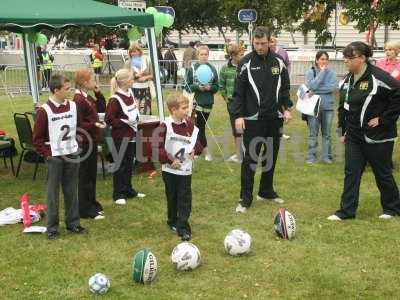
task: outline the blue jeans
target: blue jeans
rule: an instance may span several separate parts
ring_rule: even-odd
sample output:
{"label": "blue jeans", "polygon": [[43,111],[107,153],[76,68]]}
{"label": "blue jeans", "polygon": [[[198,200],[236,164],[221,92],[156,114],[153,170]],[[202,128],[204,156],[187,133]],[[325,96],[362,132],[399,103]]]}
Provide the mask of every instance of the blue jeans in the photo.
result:
{"label": "blue jeans", "polygon": [[331,130],[333,115],[333,110],[321,110],[317,117],[309,116],[308,115],[309,138],[308,149],[308,153],[307,160],[314,162],[317,160],[317,153],[318,139],[319,129],[321,126],[322,140],[322,153],[321,157],[323,161],[332,160],[331,141]]}

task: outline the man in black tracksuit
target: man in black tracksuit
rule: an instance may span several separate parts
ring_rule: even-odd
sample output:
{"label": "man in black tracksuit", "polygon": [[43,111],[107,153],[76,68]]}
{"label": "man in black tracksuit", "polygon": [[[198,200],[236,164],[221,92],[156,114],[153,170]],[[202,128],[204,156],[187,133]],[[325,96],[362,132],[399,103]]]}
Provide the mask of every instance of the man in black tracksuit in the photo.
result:
{"label": "man in black tracksuit", "polygon": [[245,212],[247,208],[251,206],[255,172],[259,155],[262,149],[262,172],[260,186],[257,198],[261,200],[271,200],[279,203],[283,203],[274,190],[273,185],[273,176],[280,143],[281,130],[283,121],[287,122],[291,117],[289,110],[292,105],[290,98],[290,82],[288,72],[282,59],[269,49],[270,31],[264,27],[257,27],[254,32],[253,45],[255,50],[243,57],[238,67],[233,98],[229,109],[235,120],[235,126],[238,132],[243,132],[244,157],[241,168],[241,185],[240,202],[236,209],[237,212]]}
{"label": "man in black tracksuit", "polygon": [[396,122],[400,113],[400,82],[391,77],[391,75],[372,65],[368,62],[368,58],[372,56],[372,52],[368,46],[361,42],[353,42],[346,47],[343,52],[345,63],[350,72],[340,84],[340,99],[338,120],[343,136],[342,140],[345,144],[345,171],[344,188],[341,199],[340,209],[335,214],[328,217],[329,220],[336,221],[355,217],[358,205],[360,184],[363,171],[367,162],[369,163],[375,176],[375,179],[381,195],[381,204],[384,212],[379,218],[387,219],[400,214],[400,202],[398,188],[392,174],[391,162],[394,144],[397,134]]}

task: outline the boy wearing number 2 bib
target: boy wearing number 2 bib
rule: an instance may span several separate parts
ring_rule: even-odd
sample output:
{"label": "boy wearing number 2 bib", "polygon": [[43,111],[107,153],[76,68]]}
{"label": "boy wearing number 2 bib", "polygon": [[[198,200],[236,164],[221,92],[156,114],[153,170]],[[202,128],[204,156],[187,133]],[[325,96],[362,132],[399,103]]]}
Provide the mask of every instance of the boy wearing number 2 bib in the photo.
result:
{"label": "boy wearing number 2 bib", "polygon": [[200,144],[196,142],[199,130],[187,116],[189,102],[187,98],[181,95],[172,95],[166,103],[171,114],[160,126],[161,143],[159,143],[159,159],[162,164],[162,175],[165,186],[165,190],[167,199],[168,219],[167,223],[172,230],[177,232],[183,241],[187,241],[191,239],[191,228],[188,222],[190,216],[192,200],[191,181],[194,154],[202,153]]}
{"label": "boy wearing number 2 bib", "polygon": [[72,233],[81,233],[86,232],[84,228],[80,226],[79,205],[77,195],[77,189],[79,169],[79,165],[78,144],[76,138],[76,134],[78,123],[77,109],[75,103],[67,99],[71,85],[68,79],[61,75],[53,75],[49,82],[49,87],[52,94],[47,102],[38,109],[33,134],[33,143],[37,151],[45,158],[48,171],[47,194],[48,215],[47,226],[47,236],[49,240],[53,240],[58,237],[59,213],[59,193],[61,184],[64,196],[65,220],[67,230]]}

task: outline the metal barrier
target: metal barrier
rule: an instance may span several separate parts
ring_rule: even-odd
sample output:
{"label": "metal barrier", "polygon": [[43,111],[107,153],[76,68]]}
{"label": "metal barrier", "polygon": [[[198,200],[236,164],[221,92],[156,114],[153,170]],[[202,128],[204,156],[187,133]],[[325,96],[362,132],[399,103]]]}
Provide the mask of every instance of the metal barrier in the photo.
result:
{"label": "metal barrier", "polygon": [[[161,60],[160,63],[160,69],[164,69],[165,74],[161,71],[162,84],[164,87],[175,86],[175,84],[171,82],[171,72],[167,72],[172,68],[168,67],[176,63],[178,67],[177,75],[178,78],[177,83],[179,87],[185,84],[185,79],[183,76],[184,72],[182,66],[183,64],[182,61]],[[305,74],[312,66],[313,61],[291,61],[290,80],[291,86],[296,87],[304,83]],[[347,72],[343,60],[331,59],[329,65],[330,69],[335,71],[338,79],[342,78]],[[213,60],[209,61],[216,69],[219,75],[220,71],[227,62],[226,60]]]}
{"label": "metal barrier", "polygon": [[[3,66],[3,70],[0,70],[0,95],[4,94],[13,97],[20,95],[26,95],[30,94],[30,88],[28,82],[27,74],[25,65],[7,65]],[[90,65],[85,63],[73,63],[75,64],[54,65],[51,74],[62,74],[72,82],[74,81],[74,74],[78,69],[85,68],[90,68]],[[40,92],[43,93],[49,92],[46,76],[42,70],[38,70],[38,87]],[[112,74],[104,74],[100,76],[100,87],[109,87]]]}
{"label": "metal barrier", "polygon": [[[25,65],[5,65],[0,73],[0,93],[8,94],[12,97],[19,95],[30,93]],[[181,88],[185,85],[184,68],[182,68],[182,61],[166,60],[159,61],[160,68],[162,88],[173,88],[177,89]],[[100,76],[100,86],[104,88],[110,86],[110,81],[113,75],[118,69],[123,67],[126,59],[123,55],[110,55],[104,59],[103,72]],[[296,61],[291,61],[291,68],[290,77],[292,86],[296,87],[304,82],[304,76],[306,72],[312,65],[311,61]],[[51,73],[60,73],[64,75],[72,81],[74,80],[74,72],[79,69],[84,68],[90,68],[91,64],[88,57],[85,62],[64,64],[55,64]],[[342,60],[334,59],[330,59],[330,68],[336,72],[338,80],[347,73]],[[210,62],[216,69],[219,74],[222,67],[227,63],[226,60],[211,60]],[[43,72],[39,72],[39,91],[42,87],[45,79]],[[177,78],[175,83],[174,79],[175,63],[177,64]]]}
{"label": "metal barrier", "polygon": [[13,97],[17,95],[26,94],[30,94],[30,89],[28,84],[28,80],[25,66],[11,65],[7,65],[9,66],[5,66],[4,70],[2,71],[2,75],[0,79],[0,91]]}

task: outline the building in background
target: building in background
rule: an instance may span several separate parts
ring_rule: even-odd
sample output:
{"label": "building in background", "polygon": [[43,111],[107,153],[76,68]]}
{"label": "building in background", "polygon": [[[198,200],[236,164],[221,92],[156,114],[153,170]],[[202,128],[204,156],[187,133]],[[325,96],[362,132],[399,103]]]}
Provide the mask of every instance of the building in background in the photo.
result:
{"label": "building in background", "polygon": [[[328,42],[324,45],[317,45],[315,42],[315,32],[311,31],[305,36],[300,32],[291,33],[286,31],[283,31],[277,35],[281,46],[285,48],[314,48],[317,46],[322,46],[327,48],[344,47],[351,42],[356,40],[365,41],[366,36],[366,32],[358,32],[358,29],[354,29],[355,24],[354,22],[350,22],[345,25],[341,25],[339,22],[335,23],[335,18],[331,16],[329,23],[329,29],[332,34],[333,40]],[[192,32],[181,34],[181,38],[179,41],[179,33],[176,31],[171,31],[168,37],[169,40],[175,43],[183,45],[187,45],[189,41],[198,40],[203,43],[221,47],[225,44],[223,36],[219,33],[217,29],[209,29],[206,34],[203,34]],[[392,30],[381,26],[376,30],[375,37],[378,48],[383,48],[386,41],[391,40],[400,40],[400,30]],[[233,41],[245,40],[247,45],[249,40],[247,33],[241,35],[234,31],[226,31],[225,36]],[[335,35],[335,25],[337,29]],[[296,27],[300,22],[295,24]],[[246,29],[244,25],[243,29]]]}

